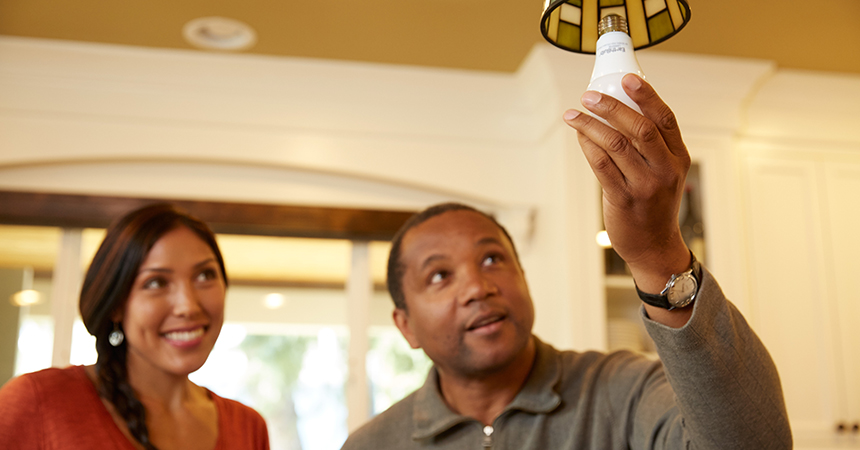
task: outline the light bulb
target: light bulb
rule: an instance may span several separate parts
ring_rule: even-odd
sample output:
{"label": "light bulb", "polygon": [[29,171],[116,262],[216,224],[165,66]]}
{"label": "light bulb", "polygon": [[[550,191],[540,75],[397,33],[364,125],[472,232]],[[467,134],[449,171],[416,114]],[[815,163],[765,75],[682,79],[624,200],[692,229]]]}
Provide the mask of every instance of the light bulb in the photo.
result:
{"label": "light bulb", "polygon": [[271,293],[264,296],[263,303],[265,307],[272,310],[281,308],[285,303],[286,299],[285,296],[279,293]]}
{"label": "light bulb", "polygon": [[22,306],[27,306],[34,305],[40,303],[42,299],[41,294],[37,291],[30,289],[26,289],[17,292],[10,297],[12,305],[21,307]]}
{"label": "light bulb", "polygon": [[[610,14],[602,18],[598,24],[598,39],[596,43],[595,64],[591,79],[587,89],[599,92],[614,97],[635,111],[642,113],[637,104],[624,92],[621,81],[626,74],[633,73],[644,79],[644,74],[641,69],[635,55],[634,49],[625,18],[615,14]],[[606,123],[602,118],[600,120]]]}

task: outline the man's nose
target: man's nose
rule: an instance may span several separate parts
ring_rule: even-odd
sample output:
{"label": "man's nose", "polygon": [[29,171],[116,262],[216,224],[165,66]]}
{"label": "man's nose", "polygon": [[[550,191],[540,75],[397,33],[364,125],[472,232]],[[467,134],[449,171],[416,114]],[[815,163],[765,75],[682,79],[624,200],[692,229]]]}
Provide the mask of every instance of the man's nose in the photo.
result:
{"label": "man's nose", "polygon": [[462,281],[461,301],[464,305],[477,300],[482,300],[498,293],[498,288],[494,281],[480,268],[476,267],[466,270],[463,276]]}

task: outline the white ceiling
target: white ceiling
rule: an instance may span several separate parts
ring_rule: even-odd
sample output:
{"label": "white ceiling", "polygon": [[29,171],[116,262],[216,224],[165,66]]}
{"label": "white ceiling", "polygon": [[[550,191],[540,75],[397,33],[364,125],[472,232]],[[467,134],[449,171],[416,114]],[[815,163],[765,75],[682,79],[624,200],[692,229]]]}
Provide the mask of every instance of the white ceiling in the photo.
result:
{"label": "white ceiling", "polygon": [[[224,16],[244,21],[256,30],[259,42],[247,52],[268,55],[318,58],[509,72],[515,71],[533,45],[543,40],[538,29],[543,0],[498,0],[494,2],[457,0],[332,0],[311,2],[250,0],[231,2],[224,0],[129,0],[109,2],[98,0],[55,1],[47,0],[3,0],[0,4],[0,34],[6,35],[165,48],[192,49],[182,38],[183,24],[202,16]],[[679,35],[654,48],[665,51],[757,58],[776,61],[780,68],[805,69],[860,74],[860,0],[707,0],[689,0],[693,20]]]}

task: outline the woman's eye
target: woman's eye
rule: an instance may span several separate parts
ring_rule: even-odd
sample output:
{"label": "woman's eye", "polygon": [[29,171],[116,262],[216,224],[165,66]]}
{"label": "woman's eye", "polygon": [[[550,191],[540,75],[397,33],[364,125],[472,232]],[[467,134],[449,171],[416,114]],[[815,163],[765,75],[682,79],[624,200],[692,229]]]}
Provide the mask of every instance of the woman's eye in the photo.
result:
{"label": "woman's eye", "polygon": [[148,280],[144,282],[143,287],[145,289],[158,289],[163,288],[167,285],[167,281],[165,279],[158,277],[160,278],[153,278]]}
{"label": "woman's eye", "polygon": [[203,271],[197,276],[197,281],[207,281],[215,279],[217,276],[216,270],[212,269],[207,269]]}

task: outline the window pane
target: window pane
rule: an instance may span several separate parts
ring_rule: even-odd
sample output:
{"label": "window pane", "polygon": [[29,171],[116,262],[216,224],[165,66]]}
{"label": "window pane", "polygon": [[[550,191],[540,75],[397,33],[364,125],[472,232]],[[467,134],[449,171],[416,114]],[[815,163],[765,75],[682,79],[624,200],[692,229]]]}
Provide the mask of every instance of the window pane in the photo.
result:
{"label": "window pane", "polygon": [[421,386],[422,386],[432,363],[422,350],[416,350],[411,348],[396,327],[373,327],[370,331],[370,347],[367,357],[367,367],[368,377],[371,385],[372,415],[380,413]]}
{"label": "window pane", "polygon": [[203,368],[190,376],[192,381],[208,388],[219,395],[245,403],[260,412],[267,421],[273,450],[326,450],[340,448],[347,435],[347,410],[345,390],[348,371],[348,333],[346,323],[346,293],[342,287],[302,287],[231,284],[227,292],[224,327],[213,351]]}
{"label": "window pane", "polygon": [[54,325],[50,315],[50,278],[59,248],[61,229],[53,227],[0,225],[0,301],[0,340],[0,384],[11,376],[50,367]]}
{"label": "window pane", "polygon": [[72,347],[71,345],[70,365],[92,365],[96,363],[98,355],[95,345],[96,341],[95,337],[89,334],[79,315],[73,326]]}
{"label": "window pane", "polygon": [[49,315],[35,315],[26,313],[21,316],[19,328],[15,366],[15,375],[37,371],[51,366],[53,343],[53,321]]}
{"label": "window pane", "polygon": [[320,327],[314,334],[306,327],[285,325],[278,328],[279,334],[268,334],[266,329],[257,329],[252,325],[226,323],[217,344],[204,367],[191,376],[192,381],[208,388],[219,395],[240,401],[256,409],[267,420],[272,450],[324,450],[340,448],[347,436],[345,389],[347,377],[347,333],[343,327]]}

